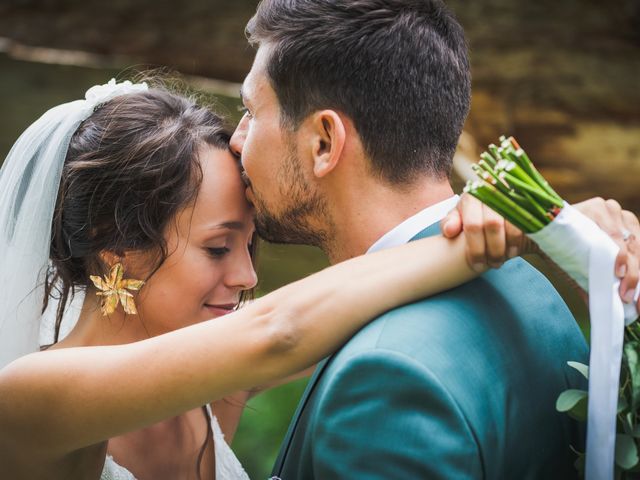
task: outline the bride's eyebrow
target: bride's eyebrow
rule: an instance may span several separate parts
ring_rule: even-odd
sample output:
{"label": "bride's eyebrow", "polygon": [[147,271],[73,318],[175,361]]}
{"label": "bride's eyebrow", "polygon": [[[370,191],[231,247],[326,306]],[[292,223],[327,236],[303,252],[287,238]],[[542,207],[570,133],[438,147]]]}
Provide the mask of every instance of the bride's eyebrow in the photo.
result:
{"label": "bride's eyebrow", "polygon": [[211,230],[218,229],[242,230],[246,227],[245,223],[238,221],[231,221],[227,222],[224,222],[219,224],[215,224],[208,227],[207,228]]}

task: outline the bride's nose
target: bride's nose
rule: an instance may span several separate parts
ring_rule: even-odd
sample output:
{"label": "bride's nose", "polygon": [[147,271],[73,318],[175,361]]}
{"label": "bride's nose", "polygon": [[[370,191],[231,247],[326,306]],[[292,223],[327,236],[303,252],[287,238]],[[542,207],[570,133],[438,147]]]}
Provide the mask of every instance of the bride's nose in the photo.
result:
{"label": "bride's nose", "polygon": [[230,288],[238,288],[242,290],[248,290],[254,288],[257,284],[257,275],[251,257],[248,252],[246,252],[230,266],[225,277],[225,283]]}

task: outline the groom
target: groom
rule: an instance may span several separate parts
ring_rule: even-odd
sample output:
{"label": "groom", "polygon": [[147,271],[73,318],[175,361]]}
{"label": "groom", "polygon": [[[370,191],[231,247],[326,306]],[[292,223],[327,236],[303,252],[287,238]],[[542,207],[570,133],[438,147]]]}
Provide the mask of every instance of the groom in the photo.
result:
{"label": "groom", "polygon": [[[458,202],[449,183],[452,158],[469,106],[471,77],[462,28],[439,0],[263,0],[246,30],[257,50],[254,63],[241,92],[247,111],[232,139],[232,148],[241,156],[248,180],[247,194],[256,207],[258,233],[274,242],[311,244],[324,249],[332,263],[438,233],[438,223]],[[571,314],[550,284],[525,262],[517,258],[467,284],[428,299],[390,311],[359,332],[341,350],[318,367],[299,406],[272,474],[285,480],[318,479],[567,479],[575,476],[570,445],[583,449],[583,439],[575,422],[555,411],[555,400],[562,390],[586,385],[566,364],[570,359],[587,363],[587,346]]]}

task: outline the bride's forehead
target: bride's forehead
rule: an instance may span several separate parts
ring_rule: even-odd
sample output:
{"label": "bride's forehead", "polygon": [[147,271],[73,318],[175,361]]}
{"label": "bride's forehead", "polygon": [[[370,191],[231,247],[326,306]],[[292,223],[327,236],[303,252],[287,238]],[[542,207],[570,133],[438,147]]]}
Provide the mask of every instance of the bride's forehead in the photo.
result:
{"label": "bride's forehead", "polygon": [[228,151],[214,148],[210,148],[200,155],[202,171],[202,179],[194,206],[193,215],[207,221],[213,216],[236,217],[243,217],[248,214],[250,207],[245,196],[245,186],[236,160]]}

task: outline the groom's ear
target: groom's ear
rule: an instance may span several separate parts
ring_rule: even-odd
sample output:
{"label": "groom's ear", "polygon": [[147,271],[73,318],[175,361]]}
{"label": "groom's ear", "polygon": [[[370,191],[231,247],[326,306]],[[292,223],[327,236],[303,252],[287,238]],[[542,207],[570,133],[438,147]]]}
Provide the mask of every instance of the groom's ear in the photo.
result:
{"label": "groom's ear", "polygon": [[322,178],[333,170],[337,165],[342,155],[345,143],[346,131],[343,120],[339,114],[333,110],[324,110],[313,113],[310,119],[310,139],[311,155],[313,159],[313,173],[318,178]]}

